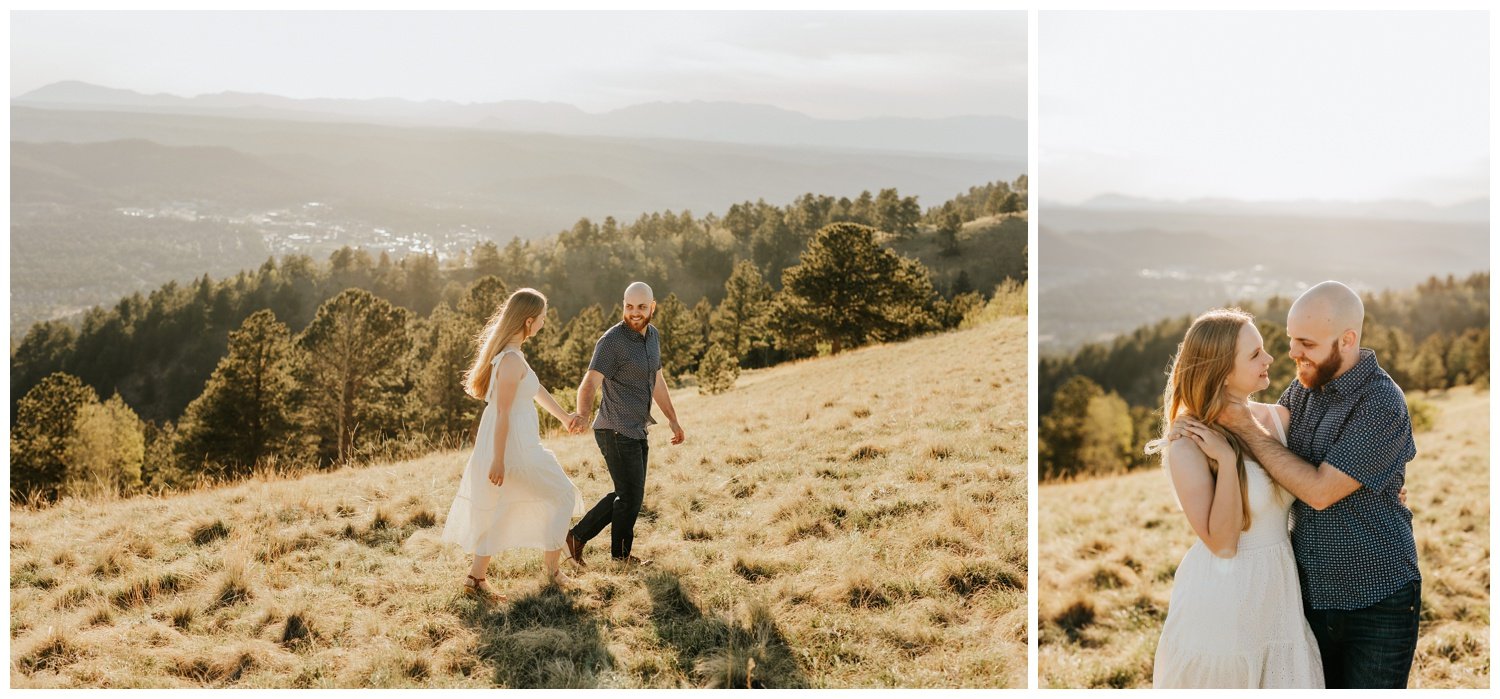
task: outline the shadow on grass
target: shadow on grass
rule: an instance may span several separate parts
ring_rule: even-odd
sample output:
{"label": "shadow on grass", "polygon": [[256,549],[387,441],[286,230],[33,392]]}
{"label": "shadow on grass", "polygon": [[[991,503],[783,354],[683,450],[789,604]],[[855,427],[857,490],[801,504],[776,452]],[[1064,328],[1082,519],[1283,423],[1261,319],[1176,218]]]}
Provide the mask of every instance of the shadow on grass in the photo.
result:
{"label": "shadow on grass", "polygon": [[730,621],[715,615],[705,615],[694,601],[677,574],[669,571],[656,571],[644,580],[652,601],[651,618],[658,637],[676,651],[679,666],[684,673],[697,678],[702,685],[713,688],[806,688],[807,682],[792,649],[779,630],[769,609],[761,603],[749,604],[744,621]]}
{"label": "shadow on grass", "polygon": [[480,632],[478,656],[493,667],[495,684],[502,687],[525,688],[594,688],[598,686],[601,673],[615,663],[603,638],[600,622],[590,611],[577,604],[576,595],[548,585],[531,594],[504,603],[486,604],[473,601],[465,620]]}

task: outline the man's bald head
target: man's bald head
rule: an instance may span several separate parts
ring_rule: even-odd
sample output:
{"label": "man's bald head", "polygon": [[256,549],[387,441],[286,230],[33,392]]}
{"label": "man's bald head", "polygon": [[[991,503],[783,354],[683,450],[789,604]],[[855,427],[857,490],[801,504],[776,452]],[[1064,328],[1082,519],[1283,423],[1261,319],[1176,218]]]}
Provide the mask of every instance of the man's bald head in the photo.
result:
{"label": "man's bald head", "polygon": [[654,301],[654,293],[651,287],[646,283],[637,281],[628,285],[624,293],[624,299],[628,302],[633,301],[650,302]]}
{"label": "man's bald head", "polygon": [[1364,307],[1359,295],[1347,286],[1337,281],[1325,281],[1310,288],[1293,303],[1288,314],[1288,326],[1306,324],[1307,329],[1320,328],[1323,336],[1341,336],[1348,331],[1353,331],[1356,346],[1361,335],[1364,316]]}

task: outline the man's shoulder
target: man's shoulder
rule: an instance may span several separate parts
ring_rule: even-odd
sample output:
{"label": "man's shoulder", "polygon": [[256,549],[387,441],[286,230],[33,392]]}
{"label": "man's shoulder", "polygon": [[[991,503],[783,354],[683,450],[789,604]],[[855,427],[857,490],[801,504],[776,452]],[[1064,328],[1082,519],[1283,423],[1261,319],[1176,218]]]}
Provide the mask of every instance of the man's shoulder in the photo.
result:
{"label": "man's shoulder", "polygon": [[618,339],[623,331],[626,329],[623,323],[616,323],[616,324],[605,330],[601,335],[599,339],[601,341]]}
{"label": "man's shoulder", "polygon": [[1370,408],[1394,410],[1398,407],[1402,413],[1406,411],[1406,402],[1404,392],[1394,380],[1383,370],[1377,370],[1361,390],[1360,401]]}

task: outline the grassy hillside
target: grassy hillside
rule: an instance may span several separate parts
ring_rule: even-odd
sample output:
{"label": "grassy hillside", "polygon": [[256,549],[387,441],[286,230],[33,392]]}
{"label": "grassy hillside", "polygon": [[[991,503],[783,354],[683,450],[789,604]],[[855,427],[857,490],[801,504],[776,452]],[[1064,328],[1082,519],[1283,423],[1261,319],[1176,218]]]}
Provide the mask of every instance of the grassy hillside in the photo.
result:
{"label": "grassy hillside", "polygon": [[[1038,493],[1039,680],[1042,687],[1150,687],[1156,645],[1166,612],[1175,568],[1195,537],[1174,503],[1165,473],[1155,469],[1120,477],[1041,487]],[[1407,480],[1423,579],[1423,609],[1418,651],[1409,683],[1412,687],[1489,687],[1489,392],[1462,388],[1421,396],[1437,410],[1433,430],[1417,434],[1418,458],[1408,465]]]}
{"label": "grassy hillside", "polygon": [[[636,553],[656,562],[642,571],[618,569],[607,562],[607,534],[589,545],[590,568],[570,591],[542,585],[539,553],[527,551],[496,557],[489,578],[511,601],[490,608],[459,593],[467,556],[437,540],[468,452],[439,453],[416,461],[281,480],[273,478],[165,498],[112,501],[69,500],[42,511],[11,509],[11,682],[17,687],[478,687],[501,686],[664,687],[751,683],[772,686],[1024,686],[1026,674],[1026,322],[1013,317],[977,328],[749,373],[730,394],[702,397],[680,389],[674,398],[689,441],[673,448],[666,429],[657,430]],[[591,435],[545,437],[591,503],[610,485]]]}

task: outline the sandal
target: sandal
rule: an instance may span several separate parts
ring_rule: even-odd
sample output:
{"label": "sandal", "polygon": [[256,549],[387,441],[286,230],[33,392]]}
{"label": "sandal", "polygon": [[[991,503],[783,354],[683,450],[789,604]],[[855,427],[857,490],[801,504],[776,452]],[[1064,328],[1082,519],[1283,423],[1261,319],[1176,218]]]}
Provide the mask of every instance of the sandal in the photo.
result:
{"label": "sandal", "polygon": [[544,576],[547,583],[563,588],[571,588],[574,582],[572,578],[563,573],[560,566],[558,570],[550,573],[544,571]]}
{"label": "sandal", "polygon": [[493,602],[503,602],[508,600],[505,595],[488,588],[486,581],[482,578],[466,575],[467,580],[464,584],[465,592],[469,595],[478,597],[486,601]]}

